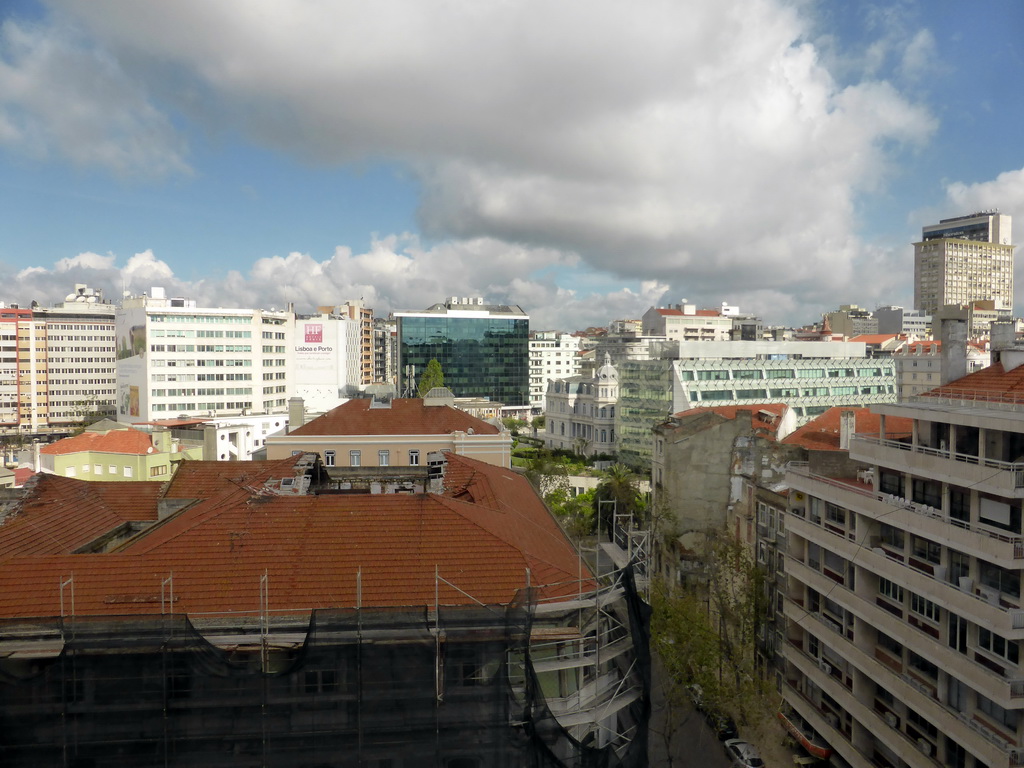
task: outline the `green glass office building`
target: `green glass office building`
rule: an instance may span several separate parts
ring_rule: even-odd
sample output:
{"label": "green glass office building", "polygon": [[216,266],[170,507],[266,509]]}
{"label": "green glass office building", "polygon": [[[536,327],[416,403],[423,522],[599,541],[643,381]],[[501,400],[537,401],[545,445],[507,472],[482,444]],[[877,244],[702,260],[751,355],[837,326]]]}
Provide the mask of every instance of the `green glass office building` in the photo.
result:
{"label": "green glass office building", "polygon": [[519,306],[487,305],[479,298],[453,299],[421,311],[394,312],[398,337],[399,392],[415,397],[416,384],[431,359],[438,359],[444,374],[444,384],[458,397],[482,397],[510,406],[529,406],[529,317]]}

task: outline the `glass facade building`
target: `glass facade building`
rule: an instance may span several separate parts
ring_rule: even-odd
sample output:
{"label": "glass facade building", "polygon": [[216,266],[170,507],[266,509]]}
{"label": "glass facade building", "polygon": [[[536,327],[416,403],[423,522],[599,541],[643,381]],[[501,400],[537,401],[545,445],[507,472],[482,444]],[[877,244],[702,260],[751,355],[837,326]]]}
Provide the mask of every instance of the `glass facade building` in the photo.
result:
{"label": "glass facade building", "polygon": [[483,305],[481,300],[469,299],[460,304],[452,300],[423,311],[395,313],[399,343],[399,392],[414,397],[416,384],[430,360],[435,359],[440,363],[444,376],[444,385],[458,397],[483,397],[511,406],[529,406],[529,317],[517,306]]}
{"label": "glass facade building", "polygon": [[619,395],[616,423],[618,460],[635,467],[650,467],[652,455],[652,427],[672,414],[700,406],[737,406],[754,407],[762,403],[787,403],[794,411],[800,425],[836,406],[856,407],[896,401],[895,364],[892,359],[850,358],[804,358],[799,355],[777,354],[772,358],[690,358],[623,361],[619,366]]}

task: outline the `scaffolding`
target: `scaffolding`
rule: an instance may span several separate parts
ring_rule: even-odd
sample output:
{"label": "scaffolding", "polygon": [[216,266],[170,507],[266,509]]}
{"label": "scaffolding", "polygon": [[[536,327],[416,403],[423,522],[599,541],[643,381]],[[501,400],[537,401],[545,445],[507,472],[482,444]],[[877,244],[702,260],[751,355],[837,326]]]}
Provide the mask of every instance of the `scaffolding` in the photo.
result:
{"label": "scaffolding", "polygon": [[[647,764],[647,724],[650,708],[649,609],[638,595],[632,567],[611,573],[598,589],[571,584],[571,597],[543,600],[528,585],[510,605],[434,605],[402,609],[353,608],[294,612],[271,611],[272,584],[262,576],[259,607],[251,613],[209,616],[174,614],[173,574],[161,581],[160,614],[129,616],[75,616],[73,578],[61,579],[62,616],[42,619],[11,619],[0,623],[0,761],[5,766],[64,766],[76,768],[283,766],[395,766],[586,768],[630,768]],[[437,586],[459,587],[436,571]]]}

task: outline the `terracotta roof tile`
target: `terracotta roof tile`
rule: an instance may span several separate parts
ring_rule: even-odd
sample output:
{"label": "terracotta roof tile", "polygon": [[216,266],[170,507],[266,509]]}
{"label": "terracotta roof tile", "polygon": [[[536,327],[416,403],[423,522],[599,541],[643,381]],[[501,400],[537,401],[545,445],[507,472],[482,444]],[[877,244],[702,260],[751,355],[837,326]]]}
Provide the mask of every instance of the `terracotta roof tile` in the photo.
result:
{"label": "terracotta roof tile", "polygon": [[126,493],[125,482],[92,482],[39,473],[32,481],[34,489],[29,497],[16,504],[0,526],[0,561],[17,555],[71,553],[128,522],[137,521],[155,521],[157,517],[157,500],[162,489],[160,483],[144,482],[132,483],[130,492]]}
{"label": "terracotta roof tile", "polygon": [[[878,434],[880,427],[880,417],[867,408],[833,407],[814,419],[805,424],[782,440],[782,444],[798,446],[811,450],[840,450],[840,414],[844,411],[855,411],[855,433]],[[912,418],[886,416],[886,431],[889,436],[908,434],[912,427]]]}
{"label": "terracotta roof tile", "polygon": [[867,344],[881,344],[896,339],[901,335],[897,334],[861,334],[848,339],[852,342],[861,342]]}
{"label": "terracotta roof tile", "polygon": [[[266,573],[272,610],[354,607],[359,579],[363,606],[386,607],[433,604],[436,584],[443,604],[509,603],[528,582],[546,597],[575,595],[581,566],[576,552],[524,477],[502,468],[450,454],[444,494],[335,494],[315,496],[265,496],[240,480],[243,464],[220,465],[219,486],[208,468],[191,467],[181,479],[180,494],[208,489],[210,496],[162,522],[121,550],[105,554],[59,555],[70,546],[31,551],[11,541],[11,556],[0,561],[0,616],[41,616],[59,613],[59,580],[74,574],[76,610],[80,615],[158,613],[161,582],[173,574],[175,612],[257,611],[260,606],[260,578]],[[285,462],[264,462],[269,465],[247,479],[286,468]],[[120,492],[131,498],[143,483],[119,483]],[[89,506],[98,516],[102,494],[92,493]],[[104,509],[110,523],[118,517]],[[592,578],[584,566],[583,578]],[[435,569],[443,581],[435,582]]]}
{"label": "terracotta roof tile", "polygon": [[[781,419],[789,409],[789,405],[782,403],[764,403],[760,404],[754,404],[730,406],[701,406],[674,414],[673,418],[680,420],[701,416],[710,412],[733,421],[741,411],[747,411],[751,413],[751,424],[756,429],[763,429],[770,433],[769,439],[774,439],[774,435],[781,425]],[[774,418],[765,417],[765,413],[772,414]]]}
{"label": "terracotta roof tile", "polygon": [[472,430],[477,434],[498,434],[501,430],[496,426],[455,408],[445,405],[425,406],[421,398],[395,398],[389,408],[371,407],[373,400],[360,398],[351,400],[296,429],[290,430],[289,435],[369,435],[448,434],[455,431],[468,432]]}
{"label": "terracotta roof tile", "polygon": [[88,451],[123,454],[140,455],[154,452],[153,444],[149,435],[135,429],[118,429],[107,432],[86,432],[51,443],[40,448],[40,453],[51,455],[64,455]]}
{"label": "terracotta roof tile", "polygon": [[1000,361],[952,382],[921,393],[921,397],[939,397],[982,401],[1020,403],[1024,401],[1024,365],[1007,371]]}

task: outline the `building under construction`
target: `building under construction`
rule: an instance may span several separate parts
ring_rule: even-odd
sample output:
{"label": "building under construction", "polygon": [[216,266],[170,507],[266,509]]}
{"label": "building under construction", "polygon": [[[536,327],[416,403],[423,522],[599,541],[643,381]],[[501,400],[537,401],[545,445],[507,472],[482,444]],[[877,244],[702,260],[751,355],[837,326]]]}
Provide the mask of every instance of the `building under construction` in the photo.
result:
{"label": "building under construction", "polygon": [[424,493],[362,493],[350,482],[343,494],[313,453],[271,462],[184,462],[169,484],[86,482],[46,475],[4,502],[0,532],[0,761],[5,766],[135,767],[140,766],[445,766],[449,768],[496,766],[645,766],[650,675],[646,604],[638,597],[629,566],[600,578],[585,564],[526,480],[512,471],[448,453],[443,467],[424,468]]}

